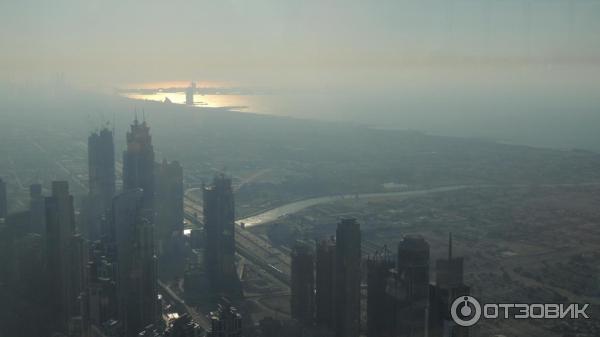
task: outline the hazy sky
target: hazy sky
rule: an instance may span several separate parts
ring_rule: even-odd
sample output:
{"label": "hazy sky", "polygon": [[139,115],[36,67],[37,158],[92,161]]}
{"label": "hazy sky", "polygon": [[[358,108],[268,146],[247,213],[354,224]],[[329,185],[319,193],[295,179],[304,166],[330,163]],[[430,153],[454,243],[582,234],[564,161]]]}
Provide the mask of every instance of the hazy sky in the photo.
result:
{"label": "hazy sky", "polygon": [[475,66],[503,67],[527,63],[600,64],[600,0],[494,0],[292,1],[274,0],[238,1],[133,0],[125,1],[92,0],[0,1],[0,76],[14,81],[44,79],[61,72],[74,83],[114,85],[129,82],[206,78],[212,80],[244,81],[251,84],[296,80],[299,74],[314,74],[308,80],[334,78],[369,72],[389,74],[419,67],[463,67],[469,69]]}

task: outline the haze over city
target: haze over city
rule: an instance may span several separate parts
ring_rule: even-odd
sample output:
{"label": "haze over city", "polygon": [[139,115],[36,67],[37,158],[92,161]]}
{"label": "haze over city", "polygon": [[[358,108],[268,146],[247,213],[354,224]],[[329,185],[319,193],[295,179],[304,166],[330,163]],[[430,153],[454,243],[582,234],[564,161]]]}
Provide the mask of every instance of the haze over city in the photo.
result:
{"label": "haze over city", "polygon": [[[594,337],[600,335],[600,54],[600,0],[541,0],[255,1],[28,0],[0,2],[0,303],[0,337],[487,337]],[[511,307],[528,308],[528,318],[517,320]],[[506,319],[495,319],[484,308],[505,310]],[[543,319],[533,315],[536,304],[546,311]],[[551,318],[548,310],[562,313]]]}
{"label": "haze over city", "polygon": [[[247,103],[247,111],[297,117],[356,122],[369,125],[421,130],[439,134],[475,136],[542,146],[595,148],[598,138],[589,126],[598,122],[593,111],[597,105],[600,47],[597,35],[600,30],[600,5],[595,1],[396,1],[372,3],[363,2],[309,1],[301,4],[285,1],[225,2],[182,1],[169,2],[105,1],[82,2],[61,0],[50,3],[8,2],[2,4],[2,60],[0,64],[3,82],[31,85],[52,85],[58,77],[77,88],[105,92],[135,84],[199,81],[213,87],[237,87],[270,95]],[[514,126],[507,120],[536,129],[535,134]],[[556,140],[556,128],[564,128],[564,134]]]}

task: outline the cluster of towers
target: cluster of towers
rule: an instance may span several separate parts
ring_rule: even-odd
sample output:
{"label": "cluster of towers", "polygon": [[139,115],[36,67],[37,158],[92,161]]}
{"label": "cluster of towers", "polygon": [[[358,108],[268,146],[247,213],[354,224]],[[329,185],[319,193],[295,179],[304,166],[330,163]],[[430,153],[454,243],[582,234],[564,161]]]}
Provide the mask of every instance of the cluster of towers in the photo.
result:
{"label": "cluster of towers", "polygon": [[[82,200],[80,213],[76,212],[73,198],[67,181],[53,181],[50,196],[43,197],[41,184],[31,185],[29,210],[12,214],[6,213],[6,190],[4,182],[0,181],[0,229],[2,233],[2,251],[7,252],[1,278],[5,287],[16,290],[19,301],[33,307],[31,315],[40,318],[26,335],[46,336],[50,332],[65,336],[105,336],[109,337],[136,336],[150,326],[155,326],[162,331],[172,331],[161,320],[161,305],[158,293],[158,257],[162,250],[167,254],[170,240],[183,232],[183,178],[181,166],[177,162],[156,164],[149,127],[145,121],[139,122],[136,118],[126,136],[127,148],[123,153],[122,172],[122,188],[117,191],[117,169],[112,131],[106,128],[91,134],[88,139],[89,192]],[[15,331],[23,330],[22,320],[15,320],[15,326],[6,330]],[[188,325],[181,321],[172,323],[187,327],[181,331],[191,331]],[[172,333],[167,336],[193,336]]]}
{"label": "cluster of towers", "polygon": [[316,259],[311,246],[299,241],[293,248],[291,272],[291,310],[292,316],[306,326],[316,325],[320,330],[320,334],[328,334],[341,337],[356,337],[360,336],[361,304],[361,236],[359,223],[354,219],[343,219],[337,224],[336,239],[329,239],[317,242],[316,249]]}
{"label": "cluster of towers", "polygon": [[122,170],[122,191],[115,195],[115,164],[112,132],[106,129],[91,135],[88,140],[89,156],[89,193],[87,206],[83,209],[88,220],[86,229],[91,243],[88,260],[88,281],[90,286],[87,315],[84,319],[85,326],[100,330],[118,330],[117,334],[135,335],[149,325],[157,324],[160,312],[157,284],[158,266],[158,253],[168,240],[171,233],[181,229],[183,225],[183,199],[171,198],[173,190],[183,193],[182,172],[178,162],[156,164],[150,129],[145,121],[140,123],[136,118],[126,136],[126,149],[123,153]]}
{"label": "cluster of towers", "polygon": [[[298,242],[292,252],[291,299],[291,314],[296,320],[316,331],[316,335],[343,337],[358,337],[364,331],[368,337],[404,337],[441,336],[468,337],[468,329],[454,324],[450,316],[450,307],[455,298],[469,294],[470,288],[463,283],[463,258],[452,256],[452,240],[450,235],[448,258],[437,259],[435,267],[435,283],[430,280],[430,248],[428,242],[421,236],[407,236],[399,243],[396,256],[392,258],[387,252],[376,253],[363,261],[361,257],[361,237],[359,224],[353,219],[344,219],[338,224],[335,238],[317,241],[315,248],[303,242]],[[361,321],[366,321],[366,329],[361,329]]]}
{"label": "cluster of towers", "polygon": [[[82,202],[81,214],[76,214],[73,196],[66,181],[53,181],[50,196],[44,196],[42,186],[36,183],[30,187],[30,205],[27,211],[8,214],[6,184],[0,180],[0,287],[14,290],[13,297],[5,291],[0,292],[6,302],[16,299],[30,306],[16,311],[30,310],[30,314],[41,319],[25,335],[48,335],[48,330],[66,336],[107,337],[142,336],[189,337],[198,335],[198,325],[186,314],[166,325],[161,319],[162,305],[158,292],[158,276],[162,258],[175,260],[173,245],[183,233],[183,172],[178,162],[156,163],[150,130],[146,122],[139,122],[136,118],[126,136],[127,143],[122,162],[122,188],[117,188],[118,165],[115,161],[113,132],[105,128],[91,134],[88,140],[89,191]],[[315,246],[300,241],[293,247],[291,255],[291,314],[295,320],[318,336],[357,337],[366,332],[367,337],[468,336],[468,330],[452,323],[449,313],[453,300],[470,292],[463,279],[463,259],[452,255],[452,239],[450,235],[448,257],[436,261],[435,268],[430,267],[430,247],[426,240],[418,236],[407,236],[399,243],[395,258],[384,252],[362,259],[360,224],[354,219],[341,219],[334,237],[317,241]],[[201,284],[202,276],[212,299],[241,297],[241,287],[235,263],[235,209],[231,178],[217,174],[211,185],[203,185],[203,276],[186,273],[185,287]],[[208,316],[212,336],[242,337],[241,315],[233,306],[223,304]],[[431,282],[430,269],[435,269],[435,282]],[[24,326],[15,325],[10,331],[17,331]]]}
{"label": "cluster of towers", "polygon": [[178,162],[155,163],[155,156],[150,129],[145,121],[139,122],[136,118],[126,135],[126,149],[123,153],[122,168],[122,191],[115,195],[115,175],[114,146],[111,132],[106,129],[89,136],[89,201],[89,207],[84,209],[90,225],[100,224],[96,227],[87,228],[91,242],[88,260],[88,282],[90,287],[87,314],[84,318],[85,326],[100,330],[106,335],[135,336],[149,326],[160,325],[161,310],[158,295],[158,273],[159,259],[169,255],[169,243],[174,237],[183,235],[183,176],[182,169]]}

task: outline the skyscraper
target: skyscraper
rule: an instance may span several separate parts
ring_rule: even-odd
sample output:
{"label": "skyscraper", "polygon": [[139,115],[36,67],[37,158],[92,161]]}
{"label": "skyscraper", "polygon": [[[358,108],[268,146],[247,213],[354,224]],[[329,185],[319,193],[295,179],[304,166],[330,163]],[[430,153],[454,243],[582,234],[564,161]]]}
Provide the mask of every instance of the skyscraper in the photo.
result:
{"label": "skyscraper", "polygon": [[53,181],[52,186],[52,195],[46,198],[46,248],[48,280],[48,289],[50,305],[53,309],[55,326],[58,331],[67,331],[69,319],[76,314],[73,310],[75,306],[74,302],[76,298],[75,287],[72,283],[74,270],[72,263],[72,249],[71,245],[75,232],[73,197],[70,193],[67,181]]}
{"label": "skyscraper", "polygon": [[186,105],[193,105],[194,103],[194,95],[196,88],[196,84],[195,82],[191,82],[189,87],[185,89],[186,97]]}
{"label": "skyscraper", "polygon": [[71,291],[73,297],[70,303],[70,322],[69,330],[72,334],[77,335],[82,334],[84,329],[82,320],[84,315],[82,310],[87,302],[86,298],[88,287],[86,274],[87,272],[88,250],[87,241],[78,233],[73,235],[70,241],[70,259],[71,270],[70,275],[71,279],[69,283],[71,287]]}
{"label": "skyscraper", "polygon": [[[149,210],[154,210],[154,152],[150,133],[150,129],[144,120],[141,124],[136,118],[131,126],[131,130],[127,134],[126,138],[127,144],[127,148],[123,155],[123,190],[125,191],[138,188],[143,190],[143,208]],[[153,211],[147,215],[150,221],[154,221],[154,216]]]}
{"label": "skyscraper", "polygon": [[436,285],[447,289],[463,285],[463,257],[454,257],[453,252],[452,233],[449,234],[448,251],[448,259],[438,259],[436,262]]}
{"label": "skyscraper", "polygon": [[30,230],[35,233],[42,234],[45,232],[45,203],[44,198],[42,194],[42,186],[39,184],[32,184],[30,187]]}
{"label": "skyscraper", "polygon": [[393,321],[397,325],[393,328],[397,336],[419,336],[423,334],[428,324],[427,315],[429,296],[429,260],[430,252],[429,245],[423,237],[419,236],[407,236],[398,244],[396,269],[389,281],[387,289],[388,293],[394,302],[394,314]]}
{"label": "skyscraper", "polygon": [[156,222],[157,238],[162,247],[174,233],[182,234],[184,217],[183,206],[183,171],[181,165],[176,161],[170,163],[165,160],[157,167],[156,204]]}
{"label": "skyscraper", "polygon": [[117,271],[117,293],[118,303],[117,308],[119,319],[123,325],[127,336],[134,336],[146,326],[154,323],[157,317],[157,284],[156,261],[154,250],[153,226],[146,216],[152,211],[144,209],[144,192],[140,189],[132,189],[117,195],[113,200],[112,224],[115,237]]}
{"label": "skyscraper", "polygon": [[0,177],[0,218],[6,218],[8,212],[7,211],[7,195],[6,184]]}
{"label": "skyscraper", "polygon": [[408,287],[410,290],[410,296],[413,300],[426,298],[429,290],[429,264],[430,250],[428,242],[422,236],[407,236],[398,244],[397,255],[397,260],[396,265],[398,274],[403,275]]}
{"label": "skyscraper", "polygon": [[110,320],[115,320],[118,318],[117,309],[117,302],[115,277],[114,273],[115,269],[110,261],[103,256],[93,256],[88,263],[86,267],[89,280],[86,318],[87,324],[92,326],[92,329],[98,329]]}
{"label": "skyscraper", "polygon": [[314,255],[309,246],[303,242],[298,242],[293,248],[291,256],[291,316],[306,325],[312,325],[314,322],[314,308],[315,304],[314,281]]}
{"label": "skyscraper", "polygon": [[90,196],[96,197],[95,202],[99,204],[100,208],[104,211],[110,208],[112,199],[115,194],[115,156],[113,134],[109,129],[105,128],[97,132],[93,132],[88,138],[88,157],[89,183],[89,192]]}
{"label": "skyscraper", "polygon": [[452,233],[449,234],[448,255],[447,259],[442,258],[436,261],[436,284],[432,288],[429,308],[430,306],[429,324],[431,333],[456,337],[466,337],[470,334],[468,328],[456,325],[450,316],[451,308],[452,303],[456,298],[470,294],[470,287],[464,284],[463,277],[463,257],[453,257]]}
{"label": "skyscraper", "polygon": [[96,240],[100,238],[102,234],[102,222],[111,206],[112,200],[115,194],[115,158],[113,136],[112,131],[105,128],[100,131],[92,133],[88,139],[88,146],[89,194],[83,201],[83,207],[82,214],[84,219],[81,225],[82,230],[90,240]]}
{"label": "skyscraper", "polygon": [[361,266],[361,236],[359,223],[354,219],[343,219],[338,224],[336,234],[336,251],[335,255],[336,261],[335,286],[335,333],[336,337],[358,337],[360,334],[360,323],[361,311],[360,302]]}
{"label": "skyscraper", "polygon": [[39,302],[43,297],[41,293],[43,291],[45,284],[43,276],[45,261],[44,262],[45,255],[43,250],[44,244],[42,236],[36,233],[29,233],[24,236],[16,240],[15,249],[15,257],[17,269],[17,279],[18,289],[21,289],[21,293],[25,296],[27,300],[33,301],[37,300]]}
{"label": "skyscraper", "polygon": [[[34,336],[45,336],[48,331],[49,325],[54,317],[49,317],[48,312],[48,303],[47,299],[48,287],[47,279],[45,273],[46,256],[44,251],[45,245],[41,234],[28,233],[24,236],[16,239],[14,259],[16,263],[17,276],[15,286],[8,288],[17,296],[13,297],[18,300],[20,309],[16,307],[11,306],[9,310],[13,310],[18,315],[23,318],[15,321],[18,330],[11,333],[9,329],[4,328],[7,333],[11,335]],[[35,324],[31,324],[29,317],[37,317]]]}
{"label": "skyscraper", "polygon": [[230,295],[239,293],[239,281],[237,277],[235,265],[235,228],[234,201],[232,188],[230,179],[221,174],[215,177],[211,186],[205,186],[203,194],[204,228],[206,234],[205,257],[209,279],[212,289],[216,296],[219,293],[226,293]]}
{"label": "skyscraper", "polygon": [[315,302],[316,306],[315,319],[317,325],[332,330],[335,326],[334,312],[335,308],[335,255],[336,245],[334,239],[325,239],[317,242],[316,257],[316,273]]}
{"label": "skyscraper", "polygon": [[391,313],[393,310],[393,304],[386,293],[386,287],[388,278],[391,274],[391,269],[394,267],[393,260],[385,253],[377,253],[373,256],[370,256],[367,261],[367,337],[389,337],[394,336],[393,331],[393,323],[394,317]]}

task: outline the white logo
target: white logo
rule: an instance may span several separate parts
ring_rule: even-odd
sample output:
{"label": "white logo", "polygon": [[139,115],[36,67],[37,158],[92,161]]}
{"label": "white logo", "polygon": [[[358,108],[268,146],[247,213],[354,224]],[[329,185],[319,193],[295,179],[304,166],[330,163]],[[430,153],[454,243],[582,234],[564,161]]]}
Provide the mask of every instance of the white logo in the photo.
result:
{"label": "white logo", "polygon": [[486,319],[497,319],[501,318],[508,319],[590,319],[586,311],[590,304],[556,304],[548,303],[544,304],[536,303],[531,304],[519,303],[501,303],[497,304],[491,303],[487,303],[482,306],[478,300],[470,296],[461,296],[454,300],[451,306],[451,316],[454,322],[459,325],[465,327],[470,327],[477,323],[482,317]]}
{"label": "white logo", "polygon": [[456,299],[453,303],[451,307],[451,315],[455,323],[461,326],[468,327],[473,325],[477,323],[481,317],[482,312],[480,302],[474,298],[470,296],[464,296]]}

